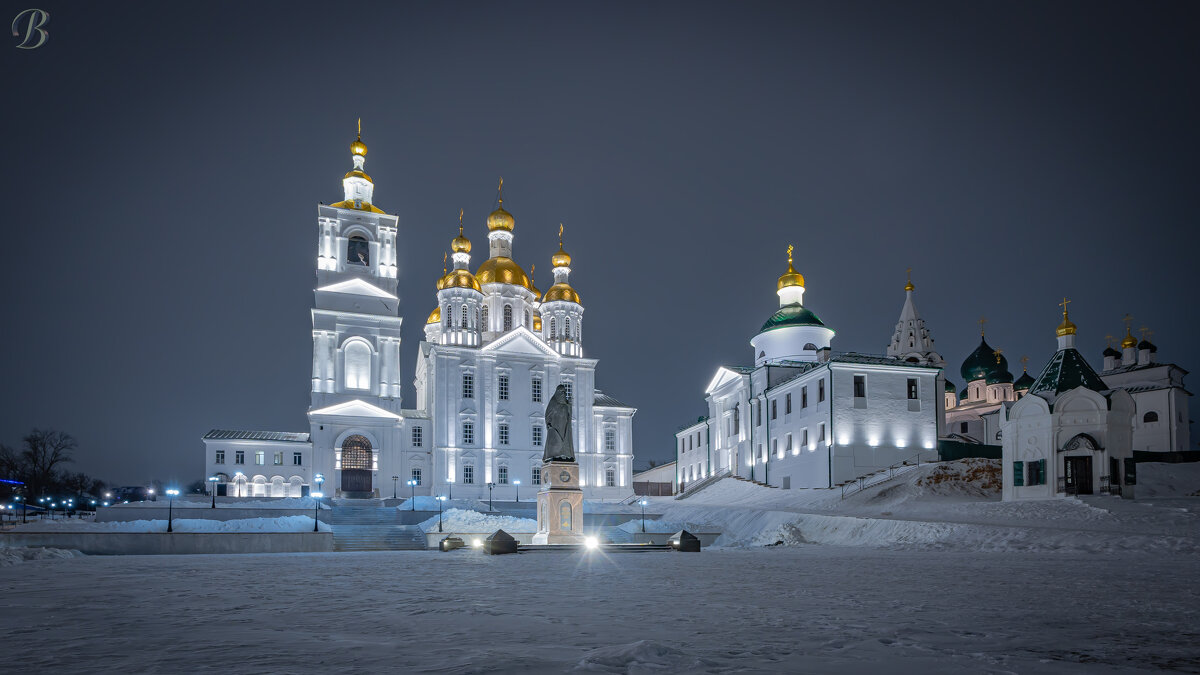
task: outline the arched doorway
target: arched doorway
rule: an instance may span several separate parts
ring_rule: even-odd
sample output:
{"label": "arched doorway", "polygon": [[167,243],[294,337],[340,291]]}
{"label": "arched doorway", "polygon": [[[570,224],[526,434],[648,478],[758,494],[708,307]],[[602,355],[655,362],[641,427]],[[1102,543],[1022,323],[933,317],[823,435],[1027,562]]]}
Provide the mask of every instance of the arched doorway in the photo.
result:
{"label": "arched doorway", "polygon": [[363,436],[355,434],[349,437],[343,442],[341,456],[341,488],[344,495],[348,497],[371,497],[373,492],[372,483],[372,448],[369,440]]}

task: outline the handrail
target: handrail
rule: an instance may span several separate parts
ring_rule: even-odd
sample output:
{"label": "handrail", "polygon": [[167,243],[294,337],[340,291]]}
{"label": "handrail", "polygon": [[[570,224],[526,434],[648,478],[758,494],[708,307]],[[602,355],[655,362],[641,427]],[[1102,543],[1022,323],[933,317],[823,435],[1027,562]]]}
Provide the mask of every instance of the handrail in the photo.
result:
{"label": "handrail", "polygon": [[[868,487],[872,487],[892,479],[897,475],[920,466],[920,452],[913,457],[893,464],[885,468],[856,478],[841,485],[841,499],[845,499],[849,495],[860,492]],[[917,461],[913,464],[908,464],[913,459]]]}
{"label": "handrail", "polygon": [[693,483],[687,486],[684,491],[677,495],[674,499],[683,499],[708,486],[720,479],[728,476],[731,472],[729,468],[725,468],[699,481]]}

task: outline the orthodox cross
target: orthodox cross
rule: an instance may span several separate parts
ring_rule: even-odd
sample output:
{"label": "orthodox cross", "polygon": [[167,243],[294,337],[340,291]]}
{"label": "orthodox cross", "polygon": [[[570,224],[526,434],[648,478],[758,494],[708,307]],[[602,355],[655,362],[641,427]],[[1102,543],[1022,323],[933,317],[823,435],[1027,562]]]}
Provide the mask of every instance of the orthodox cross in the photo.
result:
{"label": "orthodox cross", "polygon": [[1105,336],[1106,340],[1106,346],[1111,348],[1114,338],[1111,334],[1109,334]]}
{"label": "orthodox cross", "polygon": [[1003,350],[998,348],[993,351],[997,365],[1001,361]]}
{"label": "orthodox cross", "polygon": [[563,229],[563,225],[560,221],[559,233],[558,231],[559,236],[560,248],[562,247]]}
{"label": "orthodox cross", "polygon": [[981,336],[985,335],[985,329],[984,331],[985,324],[989,321],[984,317],[982,317],[978,320],[979,326],[980,324]]}
{"label": "orthodox cross", "polygon": [[1067,306],[1071,301],[1064,296],[1062,302],[1058,303],[1063,309],[1063,314],[1065,318],[1067,315]]}
{"label": "orthodox cross", "polygon": [[1126,325],[1127,334],[1130,334],[1131,322],[1132,324],[1133,316],[1127,313],[1122,319],[1122,320]]}
{"label": "orthodox cross", "polygon": [[358,118],[357,127],[357,132],[358,140],[361,140],[361,118],[362,117]]}
{"label": "orthodox cross", "polygon": [[794,245],[789,244],[787,248],[788,260],[790,266],[793,262],[793,257]]}
{"label": "orthodox cross", "polygon": [[461,237],[463,233],[463,224],[464,212],[462,208],[460,208],[459,219],[460,223],[459,228],[459,236]]}
{"label": "orthodox cross", "polygon": [[443,276],[444,276],[448,273],[447,266],[447,261],[448,255],[445,251],[443,257]]}
{"label": "orthodox cross", "polygon": [[1030,359],[1027,355],[1023,355],[1020,359],[1023,367],[1023,372],[1027,372],[1027,364]]}
{"label": "orthodox cross", "polygon": [[503,179],[501,176],[499,180],[498,191],[498,201],[501,206],[503,202],[502,192],[503,188]]}

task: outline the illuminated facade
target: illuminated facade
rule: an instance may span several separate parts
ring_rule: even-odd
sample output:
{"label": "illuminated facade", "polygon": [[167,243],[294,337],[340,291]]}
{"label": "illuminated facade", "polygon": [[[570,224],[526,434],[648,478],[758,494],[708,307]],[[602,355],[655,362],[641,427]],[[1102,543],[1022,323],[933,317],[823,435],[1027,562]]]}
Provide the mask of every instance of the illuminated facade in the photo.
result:
{"label": "illuminated facade", "polygon": [[571,258],[561,246],[551,259],[555,282],[543,296],[512,256],[514,219],[501,205],[488,218],[489,257],[473,274],[469,269],[471,246],[460,215],[458,236],[451,241],[453,265],[437,283],[437,307],[428,318],[416,365],[416,407],[401,408],[399,299],[397,295],[398,219],[373,205],[373,180],[363,171],[367,149],[359,137],[351,146],[353,169],[343,177],[344,201],[318,207],[317,281],[312,319],[313,358],[309,434],[215,430],[205,436],[207,474],[219,478],[219,494],[270,497],[299,496],[317,488],[315,476],[322,475],[326,495],[359,498],[389,496],[394,484],[408,494],[487,498],[491,482],[495,499],[516,499],[522,487],[531,502],[540,482],[545,403],[558,384],[567,384],[574,408],[575,451],[580,467],[580,482],[588,499],[619,499],[632,495],[632,408],[595,389],[596,360],[583,357],[582,303],[569,282]]}
{"label": "illuminated facade", "polygon": [[753,367],[721,366],[705,391],[709,415],[676,433],[677,469],[681,490],[708,476],[731,474],[783,488],[828,488],[920,455],[924,460],[935,459],[942,390],[939,360],[931,341],[894,356],[873,356],[850,353],[835,354],[830,348],[834,332],[803,304],[804,278],[794,269],[790,246],[788,268],[776,285],[780,306],[750,341],[755,353]]}

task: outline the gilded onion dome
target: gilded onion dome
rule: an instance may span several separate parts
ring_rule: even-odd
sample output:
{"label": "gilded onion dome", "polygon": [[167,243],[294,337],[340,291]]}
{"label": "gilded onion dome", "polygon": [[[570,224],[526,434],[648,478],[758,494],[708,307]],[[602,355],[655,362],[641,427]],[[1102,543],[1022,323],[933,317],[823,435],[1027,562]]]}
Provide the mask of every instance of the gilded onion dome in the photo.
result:
{"label": "gilded onion dome", "polygon": [[352,155],[365,157],[367,153],[367,147],[361,140],[361,118],[358,119],[358,129],[356,141],[351,144]]}
{"label": "gilded onion dome", "polygon": [[562,238],[563,234],[563,226],[560,222],[559,235],[560,246],[558,251],[552,256],[552,264],[555,269],[555,275],[556,283],[551,286],[543,298],[543,302],[566,301],[581,304],[579,295],[570,285],[568,281],[569,269],[571,261],[571,256],[564,251]]}
{"label": "gilded onion dome", "polygon": [[567,283],[556,283],[550,287],[543,298],[543,302],[566,301],[581,304],[580,297],[578,293]]}
{"label": "gilded onion dome", "polygon": [[428,325],[433,324],[437,324],[441,322],[441,307],[437,306],[429,315],[426,324]]}
{"label": "gilded onion dome", "polygon": [[501,256],[488,259],[480,266],[475,275],[480,284],[497,283],[503,283],[521,286],[531,290],[531,285],[523,269],[511,258]]}
{"label": "gilded onion dome", "polygon": [[460,258],[458,254],[469,254],[471,247],[471,242],[463,235],[463,213],[460,208],[460,222],[458,235],[451,241],[451,248],[455,255],[456,267],[443,277],[439,290],[449,288],[470,288],[477,291],[481,291],[480,284],[476,277],[468,269],[457,267],[461,264],[465,266],[466,257]]}
{"label": "gilded onion dome", "polygon": [[777,289],[782,289],[788,287],[797,286],[804,289],[805,283],[804,277],[794,269],[793,262],[793,254],[794,246],[788,245],[788,268],[786,272],[779,277]]}
{"label": "gilded onion dome", "polygon": [[480,285],[476,277],[467,270],[463,269],[455,269],[443,278],[441,289],[456,288],[470,288],[477,291],[481,291]]}
{"label": "gilded onion dome", "polygon": [[554,268],[563,267],[569,267],[571,263],[571,258],[569,254],[565,252],[561,239],[561,231],[560,233],[560,245],[559,249],[552,257],[552,264]]}
{"label": "gilded onion dome", "polygon": [[1056,335],[1059,337],[1076,334],[1076,325],[1069,320],[1067,307],[1066,306],[1069,301],[1065,297],[1064,300],[1061,304],[1063,308],[1063,320],[1056,330]]}
{"label": "gilded onion dome", "polygon": [[490,214],[487,219],[487,226],[490,231],[502,230],[511,232],[514,228],[515,221],[513,216],[503,208],[503,201],[502,194],[503,180],[501,177],[499,187],[498,208]]}
{"label": "gilded onion dome", "polygon": [[1124,338],[1121,343],[1122,348],[1133,348],[1137,346],[1137,340],[1132,336],[1131,332],[1127,329],[1127,334]]}

